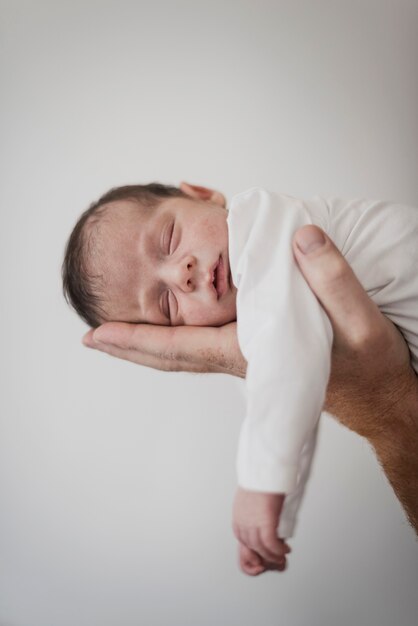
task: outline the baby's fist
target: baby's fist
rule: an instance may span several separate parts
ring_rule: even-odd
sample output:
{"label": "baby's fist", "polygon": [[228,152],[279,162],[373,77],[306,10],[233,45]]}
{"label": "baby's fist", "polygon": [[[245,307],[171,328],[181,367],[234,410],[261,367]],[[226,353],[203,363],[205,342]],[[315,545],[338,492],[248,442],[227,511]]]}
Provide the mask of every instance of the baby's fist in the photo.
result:
{"label": "baby's fist", "polygon": [[234,501],[233,510],[233,530],[238,541],[252,551],[256,553],[266,562],[282,565],[284,556],[291,549],[277,535],[277,529],[285,495],[249,491],[238,487]]}
{"label": "baby's fist", "polygon": [[280,563],[275,563],[267,562],[258,555],[257,553],[241,543],[238,543],[239,561],[240,568],[245,573],[251,576],[256,576],[268,570],[284,571],[286,567],[286,557],[284,557]]}

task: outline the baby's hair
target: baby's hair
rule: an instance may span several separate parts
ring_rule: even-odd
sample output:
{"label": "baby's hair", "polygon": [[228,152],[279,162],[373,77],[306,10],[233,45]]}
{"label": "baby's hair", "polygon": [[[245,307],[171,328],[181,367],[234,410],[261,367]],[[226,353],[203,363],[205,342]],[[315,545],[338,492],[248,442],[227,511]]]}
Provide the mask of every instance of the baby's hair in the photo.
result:
{"label": "baby's hair", "polygon": [[139,206],[148,209],[156,208],[165,198],[180,197],[190,198],[182,190],[176,187],[153,182],[145,185],[129,185],[112,188],[93,203],[83,212],[74,227],[66,244],[62,266],[63,295],[66,301],[90,327],[95,328],[105,321],[109,321],[103,308],[104,300],[104,293],[101,289],[102,285],[102,275],[94,274],[90,269],[93,252],[92,233],[95,227],[112,208],[111,203],[124,200],[135,200]]}

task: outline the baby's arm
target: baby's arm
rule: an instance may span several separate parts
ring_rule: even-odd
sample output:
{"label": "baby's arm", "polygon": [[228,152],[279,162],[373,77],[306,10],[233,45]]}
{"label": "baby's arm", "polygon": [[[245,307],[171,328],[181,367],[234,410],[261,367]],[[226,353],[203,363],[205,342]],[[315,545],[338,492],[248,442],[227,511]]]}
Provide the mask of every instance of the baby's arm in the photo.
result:
{"label": "baby's arm", "polygon": [[[293,535],[298,512],[309,475],[317,440],[319,422],[311,436],[304,445],[300,459],[300,469],[297,488],[285,497],[279,494],[265,494],[242,490],[238,488],[234,501],[233,526],[234,533],[239,542],[239,558],[241,570],[250,575],[258,575],[268,569],[284,570],[286,566],[286,554],[292,550],[284,540]],[[253,542],[253,548],[247,547],[251,544],[250,533],[247,526],[250,519],[255,525],[255,534],[263,524],[263,532],[259,535],[257,543]],[[254,523],[256,516],[260,518]]]}
{"label": "baby's arm", "polygon": [[[283,545],[278,544],[277,527],[281,517],[285,495],[289,495],[288,519],[279,525],[280,537],[288,537],[292,535],[298,509],[311,463],[316,440],[318,422],[325,399],[331,364],[332,327],[326,314],[301,274],[293,255],[292,238],[295,231],[311,220],[303,205],[279,198],[276,212],[260,196],[260,213],[252,233],[251,248],[248,253],[251,263],[248,267],[243,266],[241,289],[241,316],[238,333],[242,352],[248,363],[246,380],[247,400],[247,413],[240,432],[237,457],[238,489],[234,510],[233,528],[238,540],[265,558],[283,554]],[[269,225],[275,237],[264,237]],[[256,255],[256,249],[263,249],[262,258]]]}
{"label": "baby's arm", "polygon": [[[268,569],[284,570],[286,566],[286,554],[292,550],[284,540],[293,535],[297,515],[309,475],[316,446],[319,422],[313,433],[303,447],[300,459],[300,469],[297,488],[285,497],[281,494],[265,494],[248,491],[238,488],[234,501],[233,524],[234,533],[239,542],[239,556],[240,566],[243,571],[251,576],[256,576]],[[248,525],[252,520],[257,520],[252,531]],[[259,532],[262,523],[263,531]]]}
{"label": "baby's arm", "polygon": [[299,465],[299,472],[297,486],[291,493],[287,494],[284,503],[280,518],[280,522],[278,530],[279,536],[286,539],[293,536],[299,509],[310,473],[314,454],[316,448],[319,426],[319,421],[313,432],[304,445],[300,456]]}

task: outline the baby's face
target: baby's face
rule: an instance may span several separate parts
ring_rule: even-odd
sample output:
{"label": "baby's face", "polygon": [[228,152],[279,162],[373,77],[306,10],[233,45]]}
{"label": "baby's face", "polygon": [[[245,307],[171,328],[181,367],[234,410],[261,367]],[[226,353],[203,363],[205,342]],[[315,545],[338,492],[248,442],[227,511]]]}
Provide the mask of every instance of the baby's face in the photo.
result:
{"label": "baby's face", "polygon": [[[236,288],[232,281],[229,264],[228,243],[227,210],[221,205],[190,198],[167,198],[155,209],[140,208],[134,201],[126,200],[113,203],[108,215],[99,225],[98,237],[99,243],[98,270],[105,275],[107,300],[105,307],[109,321],[119,321],[165,325],[219,326],[236,319]],[[218,265],[213,284],[214,268]]]}

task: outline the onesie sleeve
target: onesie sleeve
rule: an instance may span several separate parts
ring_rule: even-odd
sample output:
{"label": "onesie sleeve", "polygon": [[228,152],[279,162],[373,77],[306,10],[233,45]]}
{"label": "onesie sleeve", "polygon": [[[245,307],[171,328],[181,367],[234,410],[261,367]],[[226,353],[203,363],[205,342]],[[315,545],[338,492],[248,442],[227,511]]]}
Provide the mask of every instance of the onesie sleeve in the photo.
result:
{"label": "onesie sleeve", "polygon": [[293,536],[299,510],[305,491],[307,482],[310,474],[313,458],[317,443],[319,425],[319,421],[308,439],[303,446],[299,461],[298,485],[290,494],[286,495],[279,521],[278,532],[279,537],[287,539]]}
{"label": "onesie sleeve", "polygon": [[[267,207],[262,203],[245,253],[241,259],[241,282],[238,291],[238,338],[241,350],[247,361],[246,390],[247,402],[246,415],[239,434],[237,461],[238,485],[247,490],[289,494],[298,490],[294,506],[296,511],[311,462],[316,439],[317,426],[324,402],[330,371],[331,351],[333,335],[330,321],[299,269],[292,248],[293,235],[298,228],[312,222],[302,203],[290,198],[282,198],[283,210],[275,211],[273,221],[269,218]],[[300,462],[305,457],[305,474]],[[262,244],[262,254],[254,254]]]}

